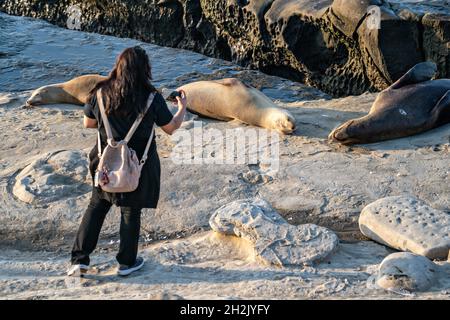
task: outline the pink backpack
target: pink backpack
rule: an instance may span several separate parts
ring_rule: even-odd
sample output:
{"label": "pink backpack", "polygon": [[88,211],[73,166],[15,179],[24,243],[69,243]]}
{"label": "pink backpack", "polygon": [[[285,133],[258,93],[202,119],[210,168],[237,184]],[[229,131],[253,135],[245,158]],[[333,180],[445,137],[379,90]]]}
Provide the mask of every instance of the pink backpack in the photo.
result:
{"label": "pink backpack", "polygon": [[142,168],[146,162],[149,149],[151,145],[155,130],[155,123],[153,126],[152,131],[142,158],[140,162],[135,151],[127,146],[128,143],[137,129],[151,105],[155,96],[152,92],[148,99],[146,108],[144,112],[138,116],[134,123],[127,134],[124,140],[117,142],[114,140],[110,125],[106,114],[100,88],[97,92],[97,100],[107,135],[107,146],[102,152],[101,147],[100,132],[98,132],[98,155],[100,160],[96,171],[95,180],[95,186],[99,186],[102,190],[112,193],[125,193],[135,191],[138,187]]}

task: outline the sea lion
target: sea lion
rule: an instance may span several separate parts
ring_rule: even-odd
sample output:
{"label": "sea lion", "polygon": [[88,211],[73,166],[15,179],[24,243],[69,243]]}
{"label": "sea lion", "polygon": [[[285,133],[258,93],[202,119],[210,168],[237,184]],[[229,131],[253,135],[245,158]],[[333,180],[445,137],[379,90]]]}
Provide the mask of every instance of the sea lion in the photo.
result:
{"label": "sea lion", "polygon": [[106,79],[106,76],[96,75],[85,75],[73,79],[67,82],[44,86],[34,91],[30,97],[26,102],[26,106],[29,107],[46,104],[64,103],[80,105],[84,105],[91,90],[101,81]]}
{"label": "sea lion", "polygon": [[[256,89],[246,85],[239,80],[234,78],[228,78],[226,79],[211,81],[201,81],[190,83],[179,88],[177,90],[185,90],[187,98],[187,107],[190,112],[206,117],[225,121],[238,120],[247,124],[261,127],[276,130],[284,134],[290,134],[296,129],[295,118],[287,111],[279,108],[265,95]],[[175,91],[166,99],[173,102],[178,92]]]}
{"label": "sea lion", "polygon": [[450,79],[431,80],[436,73],[437,69],[436,64],[432,62],[422,62],[415,66],[396,82],[378,95],[368,114],[364,117],[348,121],[331,132],[328,139],[346,145],[364,143],[370,143],[414,135],[450,123]]}

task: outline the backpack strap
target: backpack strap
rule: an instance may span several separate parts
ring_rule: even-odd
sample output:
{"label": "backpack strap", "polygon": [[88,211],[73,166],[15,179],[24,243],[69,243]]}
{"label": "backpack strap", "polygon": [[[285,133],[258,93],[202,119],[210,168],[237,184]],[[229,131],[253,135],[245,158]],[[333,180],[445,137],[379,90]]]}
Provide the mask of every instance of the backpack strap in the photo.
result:
{"label": "backpack strap", "polygon": [[128,144],[132,137],[142,121],[150,107],[153,102],[155,95],[154,93],[151,93],[148,98],[146,108],[143,113],[139,114],[129,131],[124,139],[124,141]]}
{"label": "backpack strap", "polygon": [[[156,123],[154,123],[152,129],[151,134],[148,141],[140,163],[141,168],[143,167],[148,157],[148,153],[154,136],[156,125]],[[153,94],[152,92],[149,97],[146,109],[142,116],[142,119],[150,107],[154,100],[155,96],[154,92]],[[142,120],[143,119],[139,120],[142,121]]]}
{"label": "backpack strap", "polygon": [[[96,94],[97,102],[98,105],[100,110],[102,119],[104,124],[105,124],[105,129],[109,140],[110,135],[112,138],[112,134],[108,133],[108,129],[106,128],[109,128],[109,132],[111,132],[111,130],[109,126],[109,124],[105,111],[102,97],[101,93],[101,89],[99,89]],[[99,159],[101,158],[102,154],[101,145],[101,141],[100,130],[98,130],[97,140],[98,151],[98,155]],[[106,117],[106,122],[105,120]]]}
{"label": "backpack strap", "polygon": [[105,127],[105,129],[107,136],[107,141],[109,145],[114,146],[114,139],[110,125],[110,124],[108,120],[103,102],[102,93],[102,89],[97,90],[97,103],[98,103],[101,114],[102,119]]}
{"label": "backpack strap", "polygon": [[101,143],[101,139],[100,132],[98,129],[97,141],[98,139],[97,143],[98,149],[98,157],[100,160],[102,156]]}
{"label": "backpack strap", "polygon": [[143,167],[148,157],[148,153],[154,136],[156,124],[154,122],[151,134],[146,146],[145,150],[143,154],[143,156],[140,162],[140,166]]}

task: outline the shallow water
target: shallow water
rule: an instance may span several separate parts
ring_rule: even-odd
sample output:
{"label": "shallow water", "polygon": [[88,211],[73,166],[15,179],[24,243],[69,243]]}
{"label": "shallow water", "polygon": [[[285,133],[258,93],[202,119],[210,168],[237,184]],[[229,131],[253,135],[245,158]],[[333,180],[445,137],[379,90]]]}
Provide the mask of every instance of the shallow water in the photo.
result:
{"label": "shallow water", "polygon": [[448,14],[448,9],[450,6],[450,0],[389,0],[390,3],[396,5],[400,5],[404,7],[410,7],[415,9],[413,11],[424,14],[429,13],[433,13],[437,14],[442,13],[446,15]]}
{"label": "shallow water", "polygon": [[276,77],[266,75],[258,71],[244,69],[227,61],[211,58],[195,53],[184,50],[163,47],[146,43],[131,39],[126,39],[66,29],[54,26],[44,21],[23,17],[15,17],[0,13],[0,91],[7,92],[31,90],[44,85],[67,81],[74,77],[92,73],[107,74],[113,66],[116,56],[125,48],[137,45],[141,45],[148,53],[152,62],[154,83],[157,87],[173,89],[185,83],[203,79],[215,79],[229,77],[237,77],[258,88],[274,99],[287,102],[327,98],[328,96],[316,89]]}
{"label": "shallow water", "polygon": [[445,0],[389,0],[390,3],[439,3],[446,2]]}

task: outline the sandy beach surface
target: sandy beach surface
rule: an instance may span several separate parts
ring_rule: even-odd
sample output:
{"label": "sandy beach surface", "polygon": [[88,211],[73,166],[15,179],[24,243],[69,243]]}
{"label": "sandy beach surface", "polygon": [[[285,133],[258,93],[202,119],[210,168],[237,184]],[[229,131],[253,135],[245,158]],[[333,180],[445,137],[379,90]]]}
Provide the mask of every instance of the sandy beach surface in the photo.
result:
{"label": "sandy beach surface", "polygon": [[[332,129],[349,119],[367,114],[377,94],[334,99],[313,88],[190,52],[141,43],[137,41],[61,29],[41,21],[0,14],[0,150],[0,299],[335,299],[450,299],[450,269],[447,262],[437,262],[441,267],[436,284],[428,291],[411,295],[399,295],[376,288],[370,280],[383,258],[395,251],[367,239],[359,231],[358,218],[363,206],[386,196],[411,195],[422,199],[434,208],[450,213],[450,124],[417,136],[368,145],[346,147],[329,144],[326,137]],[[96,131],[82,128],[82,107],[68,105],[50,105],[28,109],[21,108],[33,89],[43,85],[65,81],[82,74],[95,73],[107,74],[122,49],[138,44],[146,49],[153,64],[154,84],[165,92],[195,80],[237,77],[263,91],[279,105],[295,115],[298,128],[293,136],[280,136],[280,162],[278,171],[271,171],[267,165],[175,164],[170,157],[176,142],[157,129],[158,149],[162,164],[162,191],[158,210],[144,210],[142,226],[141,253],[147,262],[143,270],[128,278],[115,277],[115,255],[118,245],[119,212],[114,208],[105,222],[98,248],[92,256],[93,270],[83,279],[66,278],[71,245],[82,215],[89,201],[90,180],[85,169],[86,155],[95,143]],[[275,267],[261,264],[249,243],[242,239],[215,234],[209,227],[209,218],[219,207],[232,201],[247,198],[264,198],[291,224],[314,223],[334,230],[340,238],[338,249],[319,264],[298,267]],[[39,190],[41,196],[28,203],[16,197],[17,177],[33,163],[59,155],[83,155],[76,161],[77,175],[54,180],[55,189]],[[223,133],[228,129],[249,127],[237,122],[227,123],[205,119],[189,114],[183,128],[192,135],[195,123],[201,123],[204,129],[216,129]],[[203,147],[208,147],[208,141],[202,141]]]}

